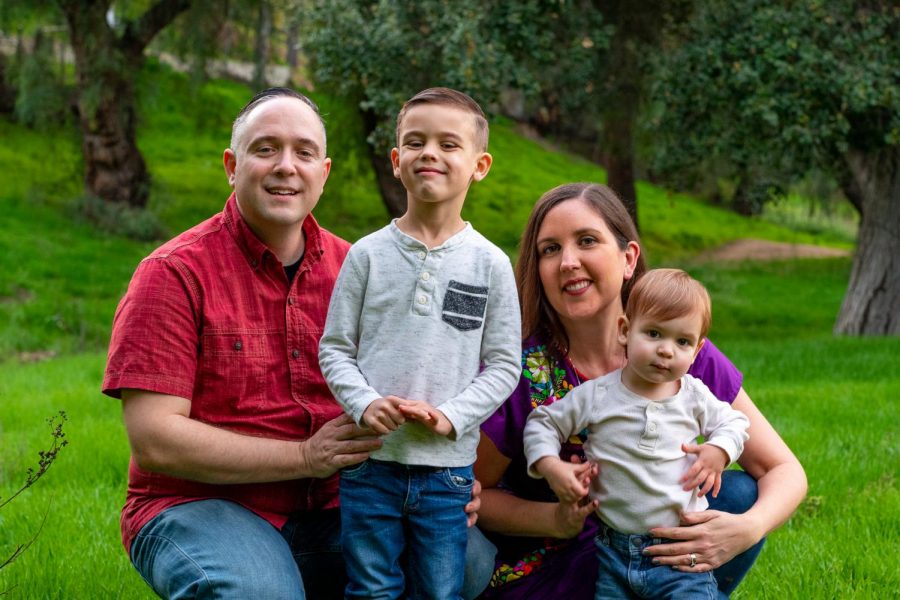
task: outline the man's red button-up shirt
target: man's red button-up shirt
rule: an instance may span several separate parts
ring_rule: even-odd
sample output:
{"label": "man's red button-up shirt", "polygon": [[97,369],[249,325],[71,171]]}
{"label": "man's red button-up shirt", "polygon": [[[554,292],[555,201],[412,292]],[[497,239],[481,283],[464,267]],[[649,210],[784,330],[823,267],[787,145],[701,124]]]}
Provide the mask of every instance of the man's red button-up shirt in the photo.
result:
{"label": "man's red button-up shirt", "polygon": [[[182,397],[191,400],[191,418],[247,435],[294,440],[306,439],[342,412],[328,389],[318,365],[318,350],[332,289],[350,244],[319,227],[311,214],[302,225],[306,240],[304,257],[293,282],[289,283],[281,263],[247,226],[232,195],[221,212],[158,248],[139,265],[115,315],[102,392],[118,398],[126,387]],[[222,485],[200,483],[142,470],[130,461],[129,484],[121,525],[126,549],[142,526],[167,507],[198,499],[225,498],[242,504],[280,528],[292,511],[337,507],[337,477],[256,484]]]}

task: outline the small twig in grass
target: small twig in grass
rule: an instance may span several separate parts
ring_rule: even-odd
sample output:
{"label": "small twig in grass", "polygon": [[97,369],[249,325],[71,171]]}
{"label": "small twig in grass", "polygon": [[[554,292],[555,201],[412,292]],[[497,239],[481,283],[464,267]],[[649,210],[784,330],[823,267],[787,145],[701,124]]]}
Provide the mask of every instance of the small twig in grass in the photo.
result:
{"label": "small twig in grass", "polygon": [[[39,461],[37,469],[32,468],[28,469],[25,483],[7,499],[0,503],[0,510],[23,492],[37,482],[47,471],[58,456],[59,451],[68,444],[63,431],[63,425],[67,419],[65,411],[59,411],[57,415],[47,420],[51,428],[52,443],[50,449],[39,452]],[[11,564],[32,546],[42,531],[48,517],[52,501],[52,497],[44,513],[42,520],[38,529],[27,542],[20,544],[15,548],[10,556],[0,563],[0,570]],[[13,588],[5,590],[0,590],[0,596],[7,595]]]}
{"label": "small twig in grass", "polygon": [[50,449],[45,451],[39,451],[39,462],[37,470],[33,468],[28,468],[26,482],[13,495],[0,503],[0,509],[1,509],[23,492],[30,487],[41,477],[45,474],[57,457],[60,450],[68,444],[63,431],[63,425],[67,419],[65,411],[59,411],[57,415],[47,420],[51,428],[51,434],[53,441]]}

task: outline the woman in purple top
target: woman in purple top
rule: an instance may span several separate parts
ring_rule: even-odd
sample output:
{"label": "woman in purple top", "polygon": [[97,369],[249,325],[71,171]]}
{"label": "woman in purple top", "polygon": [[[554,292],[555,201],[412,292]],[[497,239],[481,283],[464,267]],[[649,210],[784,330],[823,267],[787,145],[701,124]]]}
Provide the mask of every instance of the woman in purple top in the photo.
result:
{"label": "woman in purple top", "polygon": [[[593,599],[597,565],[593,540],[597,527],[593,502],[565,503],[555,498],[546,482],[527,476],[523,446],[523,430],[530,410],[563,398],[574,386],[622,367],[627,357],[616,339],[616,326],[633,283],[646,270],[636,230],[622,203],[606,185],[570,184],[551,189],[535,205],[522,239],[516,270],[523,320],[523,371],[519,385],[507,402],[483,426],[475,471],[484,488],[478,525],[497,547],[497,566],[484,598]],[[689,372],[707,385],[720,400],[730,402],[750,419],[750,436],[739,462],[745,471],[727,471],[718,498],[709,498],[710,510],[685,515],[681,527],[654,529],[652,535],[677,541],[651,547],[649,559],[687,571],[714,570],[721,590],[728,595],[755,561],[765,535],[785,521],[799,504],[806,492],[806,479],[801,464],[742,389],[742,375],[720,351],[707,342]],[[580,457],[580,439],[571,438],[561,451],[562,458]],[[584,477],[594,476],[597,468],[585,463]]]}

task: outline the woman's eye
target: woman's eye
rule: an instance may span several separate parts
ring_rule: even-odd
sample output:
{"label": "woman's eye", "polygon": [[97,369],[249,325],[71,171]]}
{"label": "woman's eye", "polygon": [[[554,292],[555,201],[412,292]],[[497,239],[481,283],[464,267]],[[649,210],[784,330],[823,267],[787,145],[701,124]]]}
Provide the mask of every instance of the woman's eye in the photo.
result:
{"label": "woman's eye", "polygon": [[598,242],[597,241],[593,236],[583,236],[579,241],[582,246],[592,245]]}
{"label": "woman's eye", "polygon": [[554,244],[549,244],[540,248],[539,249],[539,254],[545,256],[553,254],[558,248],[558,245]]}

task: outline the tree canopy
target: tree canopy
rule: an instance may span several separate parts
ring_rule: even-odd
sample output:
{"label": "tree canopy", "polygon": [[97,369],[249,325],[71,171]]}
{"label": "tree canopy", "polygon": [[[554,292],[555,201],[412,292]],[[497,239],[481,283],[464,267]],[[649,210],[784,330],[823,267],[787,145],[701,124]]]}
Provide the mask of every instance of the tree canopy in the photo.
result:
{"label": "tree canopy", "polygon": [[862,216],[858,247],[849,288],[835,330],[840,333],[897,335],[900,329],[896,307],[900,305],[900,237],[900,34],[900,9],[894,3],[874,1],[814,0],[787,2],[753,0],[739,3],[718,1],[704,6],[681,34],[682,43],[663,53],[653,93],[657,112],[652,124],[657,134],[660,167],[670,172],[687,169],[718,156],[746,171],[756,168],[783,181],[796,180],[815,166],[833,175]]}

